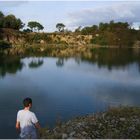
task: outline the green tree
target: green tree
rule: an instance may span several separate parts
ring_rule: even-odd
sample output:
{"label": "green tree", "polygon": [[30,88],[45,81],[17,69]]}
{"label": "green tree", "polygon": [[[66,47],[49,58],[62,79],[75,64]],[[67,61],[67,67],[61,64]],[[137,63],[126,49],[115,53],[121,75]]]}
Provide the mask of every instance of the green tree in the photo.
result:
{"label": "green tree", "polygon": [[26,29],[24,29],[23,32],[28,33],[32,32],[32,30],[28,28]]}
{"label": "green tree", "polygon": [[39,31],[44,29],[44,27],[38,22],[34,21],[30,21],[29,23],[28,21],[28,27],[33,31],[37,31],[35,30]]}
{"label": "green tree", "polygon": [[0,28],[4,27],[3,26],[4,15],[0,10]]}
{"label": "green tree", "polygon": [[75,29],[76,34],[77,33],[80,33],[81,31],[82,26],[79,26],[79,27]]}
{"label": "green tree", "polygon": [[17,19],[15,24],[17,24],[15,26],[17,30],[18,28],[18,30],[23,28],[25,25],[20,19]]}
{"label": "green tree", "polygon": [[8,16],[4,17],[3,24],[3,28],[11,28],[17,30],[18,30],[24,27],[24,25],[20,19],[18,19],[13,15],[6,15]]}
{"label": "green tree", "polygon": [[59,32],[63,32],[65,27],[66,26],[62,23],[58,23],[56,24],[56,28],[57,28]]}
{"label": "green tree", "polygon": [[81,33],[85,35],[90,34],[96,34],[98,30],[98,26],[96,25],[94,25],[90,27],[84,27],[81,31]]}
{"label": "green tree", "polygon": [[0,18],[3,17],[4,17],[4,15],[0,10]]}
{"label": "green tree", "polygon": [[102,21],[99,25],[99,29],[101,32],[106,31],[107,31],[109,26],[108,23],[102,23]]}
{"label": "green tree", "polygon": [[92,28],[93,31],[97,31],[98,30],[98,26],[97,25],[93,25]]}

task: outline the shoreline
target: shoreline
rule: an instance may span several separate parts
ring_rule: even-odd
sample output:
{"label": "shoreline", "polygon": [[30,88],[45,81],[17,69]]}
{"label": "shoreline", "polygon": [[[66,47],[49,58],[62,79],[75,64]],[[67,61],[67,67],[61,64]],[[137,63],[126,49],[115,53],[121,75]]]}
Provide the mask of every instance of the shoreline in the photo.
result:
{"label": "shoreline", "polygon": [[78,55],[88,56],[88,57],[92,56],[93,52],[94,54],[96,50],[109,49],[124,49],[122,50],[131,49],[139,52],[140,47],[133,47],[135,46],[129,47],[121,47],[123,48],[116,46],[103,46],[90,44],[84,45],[74,45],[56,44],[34,44],[28,45],[24,44],[26,45],[16,45],[10,48],[4,49],[5,50],[0,50],[0,52],[2,55],[13,56],[22,56],[20,57],[36,55],[42,55],[49,56],[47,55],[54,57],[58,56],[59,57],[70,57]]}
{"label": "shoreline", "polygon": [[55,127],[51,130],[47,128],[42,128],[41,133],[41,138],[44,139],[136,139],[140,138],[140,108],[138,107],[114,107],[116,108],[111,108],[104,112],[97,113],[75,118],[66,122],[60,123]]}

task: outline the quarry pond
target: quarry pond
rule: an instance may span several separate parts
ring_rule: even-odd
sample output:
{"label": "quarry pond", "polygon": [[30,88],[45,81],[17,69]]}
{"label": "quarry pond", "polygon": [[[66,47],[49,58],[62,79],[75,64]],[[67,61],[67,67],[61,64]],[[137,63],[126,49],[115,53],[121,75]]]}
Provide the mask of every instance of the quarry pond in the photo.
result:
{"label": "quarry pond", "polygon": [[133,106],[140,107],[140,49],[101,49],[99,50],[94,50],[93,54],[89,57],[85,56],[66,57],[36,56],[25,57],[9,56],[0,57],[0,109],[1,113],[0,118],[0,138],[18,138],[18,135],[15,129],[16,115],[17,111],[22,108],[22,100],[26,97],[31,97],[33,100],[33,104],[32,111],[36,113],[42,127],[48,126],[53,128],[58,121],[66,121],[75,117],[79,116],[83,116],[92,113],[100,112],[105,110],[111,106]]}

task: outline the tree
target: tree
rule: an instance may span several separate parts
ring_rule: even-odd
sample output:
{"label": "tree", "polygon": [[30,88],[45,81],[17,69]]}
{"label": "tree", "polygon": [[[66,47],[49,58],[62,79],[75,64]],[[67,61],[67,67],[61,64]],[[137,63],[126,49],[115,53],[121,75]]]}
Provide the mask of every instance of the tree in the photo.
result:
{"label": "tree", "polygon": [[3,17],[4,17],[4,15],[0,10],[0,18]]}
{"label": "tree", "polygon": [[28,33],[32,32],[32,30],[28,28],[26,29],[24,29],[23,32]]}
{"label": "tree", "polygon": [[28,21],[28,27],[33,31],[39,30],[38,31],[45,29],[44,28],[39,22],[34,21],[30,21],[29,23]]}
{"label": "tree", "polygon": [[91,27],[94,32],[96,32],[98,30],[98,26],[96,25],[94,25]]}
{"label": "tree", "polygon": [[4,15],[0,10],[0,28],[2,28],[3,24]]}
{"label": "tree", "polygon": [[74,30],[76,31],[74,32],[79,33],[81,30],[82,26],[80,26]]}
{"label": "tree", "polygon": [[99,30],[102,32],[108,30],[109,25],[107,24],[109,23],[102,23],[102,21],[99,25]]}
{"label": "tree", "polygon": [[57,28],[59,32],[63,32],[65,27],[66,26],[62,23],[58,23],[56,24],[56,28]]}
{"label": "tree", "polygon": [[8,16],[4,17],[3,22],[3,28],[11,28],[17,30],[18,30],[24,27],[24,25],[20,19],[18,19],[13,15],[6,15]]}
{"label": "tree", "polygon": [[45,28],[40,24],[38,24],[38,31],[43,30]]}

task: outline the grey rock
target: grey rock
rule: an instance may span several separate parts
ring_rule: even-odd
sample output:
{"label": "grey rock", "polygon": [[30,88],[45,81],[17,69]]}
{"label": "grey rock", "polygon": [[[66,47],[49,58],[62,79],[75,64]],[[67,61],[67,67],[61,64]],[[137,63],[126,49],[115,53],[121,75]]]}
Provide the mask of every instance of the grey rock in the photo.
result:
{"label": "grey rock", "polygon": [[131,126],[130,128],[129,126],[129,131],[131,132],[135,130],[135,126]]}
{"label": "grey rock", "polygon": [[71,137],[77,132],[74,131],[70,133],[69,136]]}
{"label": "grey rock", "polygon": [[127,119],[123,118],[120,118],[120,121],[125,121]]}
{"label": "grey rock", "polygon": [[86,135],[88,134],[84,131],[83,130],[82,135]]}
{"label": "grey rock", "polygon": [[69,136],[67,134],[63,133],[62,135],[62,139],[65,139]]}

